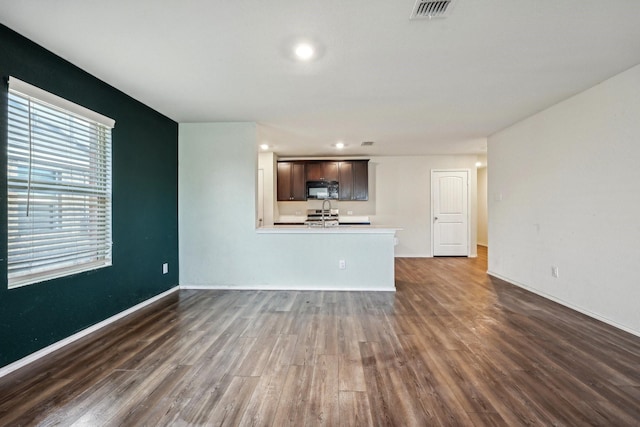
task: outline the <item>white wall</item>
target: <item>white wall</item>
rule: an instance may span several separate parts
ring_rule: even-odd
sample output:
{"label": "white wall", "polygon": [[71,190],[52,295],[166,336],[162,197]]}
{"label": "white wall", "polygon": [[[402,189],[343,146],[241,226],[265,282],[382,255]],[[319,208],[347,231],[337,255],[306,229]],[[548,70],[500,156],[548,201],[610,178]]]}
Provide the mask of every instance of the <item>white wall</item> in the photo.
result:
{"label": "white wall", "polygon": [[487,167],[477,168],[477,241],[479,245],[488,246],[488,218],[487,195]]}
{"label": "white wall", "polygon": [[396,249],[396,257],[425,257],[432,256],[431,245],[431,217],[430,182],[432,169],[470,169],[470,224],[471,230],[470,247],[472,256],[477,255],[476,244],[477,240],[476,233],[477,223],[476,204],[476,189],[475,156],[417,156],[413,157],[379,157],[375,159],[376,175],[376,213],[373,221],[380,224],[393,224],[404,229],[398,233],[399,243]]}
{"label": "white wall", "polygon": [[[394,251],[397,257],[432,257],[431,244],[431,231],[430,174],[432,169],[470,169],[470,216],[471,236],[470,243],[472,256],[477,255],[476,240],[477,217],[476,208],[476,156],[451,155],[453,156],[424,156],[370,157],[369,168],[369,201],[351,202],[332,201],[332,206],[340,209],[340,214],[345,215],[348,210],[353,211],[353,215],[369,215],[373,225],[381,225],[402,228],[398,233],[399,243]],[[320,207],[317,201],[308,202],[278,202],[280,215],[293,215],[297,212],[304,213],[306,209]]]}
{"label": "white wall", "polygon": [[[640,128],[640,66],[637,66],[584,92],[491,136],[488,143],[489,158],[489,272],[640,336]],[[551,266],[559,267],[559,279],[551,278]]]}
{"label": "white wall", "polygon": [[[221,288],[300,289],[355,289],[394,290],[393,234],[356,235],[352,234],[258,234],[255,227],[257,170],[256,127],[253,123],[179,124],[179,233],[180,285],[186,287]],[[338,269],[338,259],[345,259],[348,267],[344,270]]]}

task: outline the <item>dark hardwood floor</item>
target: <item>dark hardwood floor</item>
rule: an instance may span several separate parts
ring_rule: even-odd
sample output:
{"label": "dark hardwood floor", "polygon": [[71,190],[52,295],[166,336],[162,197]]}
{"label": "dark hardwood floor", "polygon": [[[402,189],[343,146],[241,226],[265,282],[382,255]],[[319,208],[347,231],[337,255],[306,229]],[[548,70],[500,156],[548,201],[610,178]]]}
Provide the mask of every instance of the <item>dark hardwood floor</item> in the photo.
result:
{"label": "dark hardwood floor", "polygon": [[320,425],[463,426],[576,425],[640,426],[640,339],[486,275],[486,251],[481,248],[479,258],[396,259],[397,293],[269,291],[181,291],[0,380],[0,425],[244,425],[289,426]]}

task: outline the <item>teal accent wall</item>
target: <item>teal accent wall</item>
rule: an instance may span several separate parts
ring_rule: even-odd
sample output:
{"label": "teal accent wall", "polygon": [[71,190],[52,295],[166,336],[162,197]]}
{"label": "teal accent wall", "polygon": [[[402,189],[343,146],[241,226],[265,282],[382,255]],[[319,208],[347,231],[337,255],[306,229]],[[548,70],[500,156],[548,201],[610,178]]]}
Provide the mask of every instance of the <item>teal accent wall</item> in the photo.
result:
{"label": "teal accent wall", "polygon": [[[178,281],[178,124],[0,24],[0,166],[0,304],[0,368],[176,286]],[[12,76],[112,118],[117,122],[113,131],[113,266],[15,289],[7,290],[7,208],[6,204],[7,186],[6,174],[7,132],[7,76]],[[162,275],[163,262],[169,262],[169,274]]]}

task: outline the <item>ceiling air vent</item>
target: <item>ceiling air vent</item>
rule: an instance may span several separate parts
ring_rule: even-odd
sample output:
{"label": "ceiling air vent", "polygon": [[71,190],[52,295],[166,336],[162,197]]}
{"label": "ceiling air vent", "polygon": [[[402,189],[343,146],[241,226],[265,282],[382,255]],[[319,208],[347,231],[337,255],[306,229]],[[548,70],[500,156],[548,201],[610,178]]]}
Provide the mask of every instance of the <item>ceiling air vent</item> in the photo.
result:
{"label": "ceiling air vent", "polygon": [[448,12],[450,12],[452,0],[442,0],[438,1],[428,0],[417,0],[409,19],[421,19],[444,18],[448,16]]}
{"label": "ceiling air vent", "polygon": [[363,141],[361,144],[361,146],[371,146],[375,143],[372,141]]}

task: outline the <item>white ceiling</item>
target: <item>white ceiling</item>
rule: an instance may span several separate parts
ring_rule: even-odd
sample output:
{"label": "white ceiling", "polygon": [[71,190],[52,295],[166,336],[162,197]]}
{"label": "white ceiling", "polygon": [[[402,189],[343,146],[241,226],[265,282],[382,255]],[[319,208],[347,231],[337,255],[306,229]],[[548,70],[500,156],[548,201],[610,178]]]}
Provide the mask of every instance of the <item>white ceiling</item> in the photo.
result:
{"label": "white ceiling", "polygon": [[[456,0],[448,19],[408,20],[415,0],[55,0],[0,0],[0,22],[178,122],[254,121],[262,125],[260,138],[269,142],[280,155],[385,155],[483,153],[488,135],[640,63],[640,0]],[[288,49],[298,39],[312,39],[321,49],[320,57],[309,63],[294,62]],[[348,146],[340,154],[331,146],[340,139]],[[361,141],[375,141],[374,147],[360,147]]]}

